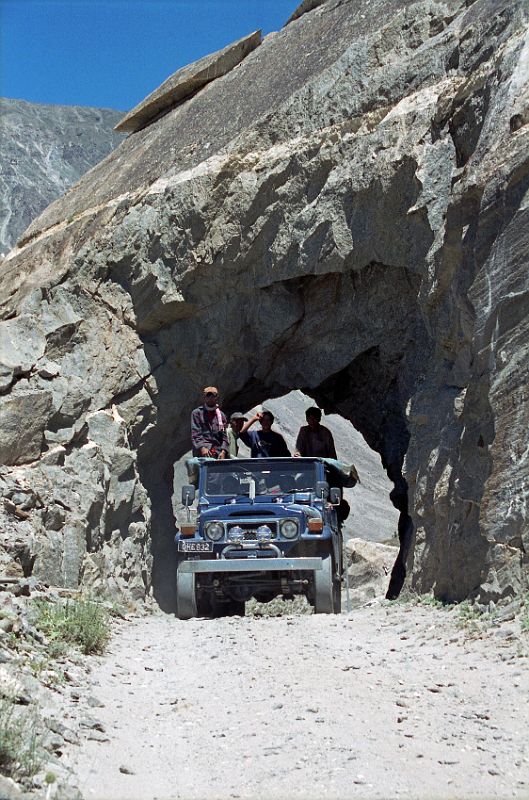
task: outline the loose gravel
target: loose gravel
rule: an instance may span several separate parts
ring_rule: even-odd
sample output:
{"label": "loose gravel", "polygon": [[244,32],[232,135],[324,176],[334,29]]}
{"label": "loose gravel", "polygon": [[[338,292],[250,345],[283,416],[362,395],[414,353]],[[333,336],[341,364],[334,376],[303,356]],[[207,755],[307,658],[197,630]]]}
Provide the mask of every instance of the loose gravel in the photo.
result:
{"label": "loose gravel", "polygon": [[65,754],[86,800],[220,800],[238,798],[251,800],[381,798],[444,800],[480,798],[529,798],[529,634],[523,631],[518,619],[502,621],[423,605],[376,602],[340,616],[308,615],[180,621],[160,614],[119,622],[107,655],[91,658],[90,686],[66,693],[64,715],[71,725],[85,717],[80,746],[71,746]]}

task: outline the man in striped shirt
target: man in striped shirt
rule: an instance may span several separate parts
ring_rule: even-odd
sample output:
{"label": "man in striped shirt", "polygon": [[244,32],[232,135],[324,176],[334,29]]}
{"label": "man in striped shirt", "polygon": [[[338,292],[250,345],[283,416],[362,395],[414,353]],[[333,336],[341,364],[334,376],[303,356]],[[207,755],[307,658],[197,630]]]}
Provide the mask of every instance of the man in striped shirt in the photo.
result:
{"label": "man in striped shirt", "polygon": [[191,416],[191,434],[193,457],[209,457],[221,459],[228,457],[229,449],[228,439],[226,430],[227,426],[227,419],[218,406],[218,389],[212,385],[204,388],[204,401],[202,405],[194,409]]}

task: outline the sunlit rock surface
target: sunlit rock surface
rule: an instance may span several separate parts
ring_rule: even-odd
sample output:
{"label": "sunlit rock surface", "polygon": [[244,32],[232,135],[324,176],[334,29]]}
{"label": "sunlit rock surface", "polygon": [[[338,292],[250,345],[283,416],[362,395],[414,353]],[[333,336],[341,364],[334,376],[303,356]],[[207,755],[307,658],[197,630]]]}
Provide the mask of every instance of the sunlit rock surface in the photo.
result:
{"label": "sunlit rock surface", "polygon": [[352,538],[347,541],[345,549],[345,567],[347,571],[346,591],[348,587],[349,598],[351,607],[359,606],[374,599],[385,595],[389,578],[395,558],[395,548],[386,544],[376,543],[357,538]]}
{"label": "sunlit rock surface", "polygon": [[[54,566],[57,580],[105,587],[107,578],[140,594],[149,588],[152,541],[154,591],[163,607],[171,608],[174,581],[172,463],[189,448],[189,414],[205,384],[216,383],[223,389],[225,410],[242,410],[298,387],[327,410],[348,418],[378,453],[394,486],[391,497],[398,510],[401,551],[388,588],[389,597],[399,593],[407,560],[415,588],[451,599],[473,596],[495,600],[526,588],[528,539],[527,502],[529,482],[527,204],[529,137],[527,6],[523,0],[448,0],[442,2],[326,0],[270,36],[236,68],[127,140],[36,220],[1,267],[0,310],[7,333],[2,341],[2,414],[12,432],[1,439],[8,523],[20,533],[25,569],[40,574]],[[9,337],[14,325],[34,327],[24,349]],[[108,433],[94,433],[93,414],[109,417]],[[18,433],[28,416],[28,397],[36,409],[22,444]],[[51,536],[46,518],[57,505]],[[12,416],[20,400],[21,420]]]}

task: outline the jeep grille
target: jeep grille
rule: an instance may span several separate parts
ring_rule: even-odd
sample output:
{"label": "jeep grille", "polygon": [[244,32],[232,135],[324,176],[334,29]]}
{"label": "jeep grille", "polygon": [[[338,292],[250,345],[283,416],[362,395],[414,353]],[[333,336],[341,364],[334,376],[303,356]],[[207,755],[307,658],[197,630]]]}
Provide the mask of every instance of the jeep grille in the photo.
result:
{"label": "jeep grille", "polygon": [[233,527],[240,526],[244,531],[244,540],[257,541],[257,536],[256,532],[258,528],[264,524],[268,526],[272,532],[272,539],[276,539],[278,535],[278,528],[277,521],[269,519],[258,521],[253,520],[247,521],[243,519],[239,519],[239,520],[228,523],[228,533]]}

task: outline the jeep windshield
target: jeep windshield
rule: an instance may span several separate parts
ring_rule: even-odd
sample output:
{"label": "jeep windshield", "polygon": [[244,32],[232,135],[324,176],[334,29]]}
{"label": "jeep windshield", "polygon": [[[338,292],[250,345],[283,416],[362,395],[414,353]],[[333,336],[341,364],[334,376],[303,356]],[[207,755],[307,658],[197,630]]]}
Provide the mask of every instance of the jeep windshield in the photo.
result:
{"label": "jeep windshield", "polygon": [[304,459],[264,459],[218,461],[205,464],[205,478],[203,486],[206,495],[211,496],[250,496],[252,483],[255,487],[255,496],[274,496],[299,492],[309,492],[314,490],[317,480],[315,463]]}

